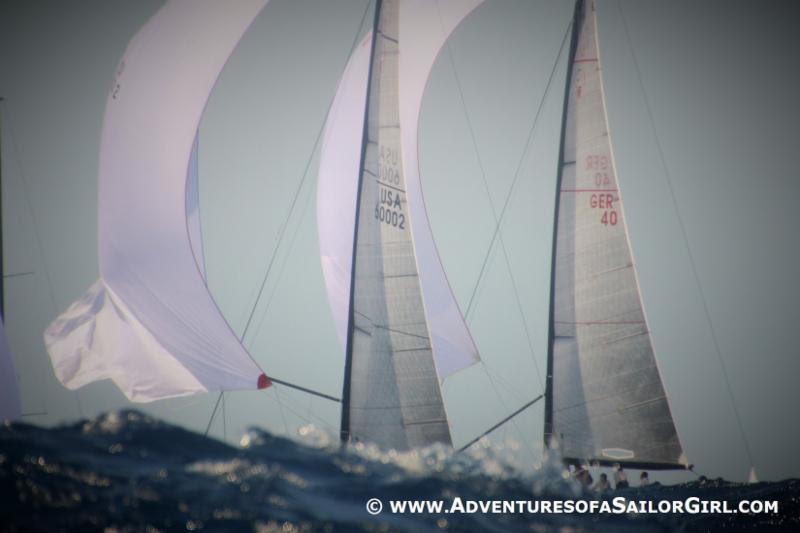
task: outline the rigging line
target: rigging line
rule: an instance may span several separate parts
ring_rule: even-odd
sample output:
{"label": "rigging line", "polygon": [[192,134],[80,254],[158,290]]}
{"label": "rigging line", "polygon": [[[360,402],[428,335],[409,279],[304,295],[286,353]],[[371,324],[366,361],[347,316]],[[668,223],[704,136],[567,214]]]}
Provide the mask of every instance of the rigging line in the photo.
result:
{"label": "rigging line", "polygon": [[[313,409],[314,401],[314,397],[308,397],[308,404],[302,407],[304,411],[309,417],[313,418],[319,422],[319,427],[331,432],[331,436],[335,439],[337,434],[339,430],[323,418],[315,413]],[[313,425],[315,423],[310,421],[309,423]]]}
{"label": "rigging line", "polygon": [[[504,410],[508,411],[508,407],[500,394],[492,377],[488,372],[488,368],[481,359],[481,364],[493,390]],[[492,430],[509,420],[520,435],[524,435],[517,424],[513,417],[503,421],[492,428]],[[536,455],[535,451],[531,447],[527,439],[522,438],[521,440],[527,449],[531,452],[532,456]]]}
{"label": "rigging line", "polygon": [[[53,283],[49,271],[47,259],[39,230],[39,226],[33,208],[28,184],[19,149],[14,131],[10,108],[5,105],[5,98],[0,98],[0,105],[4,114],[7,116],[8,131],[17,165],[26,205],[30,214],[32,228],[43,266],[44,274],[54,314],[58,313],[59,309],[56,301]],[[79,390],[74,390],[79,416],[84,419],[85,416],[79,396]],[[44,370],[40,364],[40,378],[43,382]],[[48,412],[46,402],[43,398],[44,407],[44,411]]]}
{"label": "rigging line", "polygon": [[511,420],[544,397],[541,393],[539,396],[528,402],[506,417],[458,449],[457,452],[459,453],[464,451],[477,442],[482,438],[503,425],[510,420]]}
{"label": "rigging line", "polygon": [[[288,212],[281,229],[259,289],[240,338],[242,344],[250,326],[270,273],[280,245],[297,201],[305,183],[313,157],[316,152],[333,103],[333,97],[330,102],[308,158],[304,170]],[[358,39],[363,29],[364,22],[372,0],[368,0],[366,4],[351,46],[345,61],[345,65],[342,69],[343,72],[347,63],[358,43]],[[214,408],[209,423],[209,427],[216,413],[217,407]],[[220,391],[220,396],[217,401],[218,405],[222,395]]]}
{"label": "rigging line", "polygon": [[288,242],[288,247],[284,255],[274,283],[271,291],[265,302],[261,320],[258,322],[258,326],[252,336],[251,342],[254,343],[257,338],[278,288],[278,283],[282,276],[292,252],[294,246],[308,210],[313,194],[309,194],[306,198],[305,202],[300,211],[300,217],[292,235]]}
{"label": "rigging line", "polygon": [[218,409],[221,401],[225,391],[221,391],[219,395],[216,402],[212,412],[211,416],[203,436],[208,436],[209,432]]}
{"label": "rigging line", "polygon": [[290,434],[283,407],[283,404],[280,398],[279,392],[277,388],[274,389],[275,396],[275,400],[277,401],[280,413],[284,428],[285,433],[288,437]]}
{"label": "rigging line", "polygon": [[[298,406],[298,409],[303,409],[306,415],[317,420],[320,424],[320,427],[325,426],[331,431],[332,435],[338,434],[338,428],[336,428],[324,419],[313,412],[313,405],[314,397],[308,396],[308,406]],[[292,408],[290,403],[286,401],[285,407],[294,414],[309,424],[313,426],[314,422],[308,418],[305,417],[293,409]]]}
{"label": "rigging line", "polygon": [[651,127],[673,206],[679,224],[694,278],[703,307],[717,357],[724,379],[728,395],[730,399],[740,434],[744,444],[746,454],[752,468],[754,464],[749,442],[747,438],[730,382],[727,370],[713,323],[704,290],[700,282],[698,273],[689,242],[687,230],[681,216],[671,178],[658,134],[649,100],[645,90],[638,62],[629,31],[627,20],[624,14],[621,4],[618,0],[617,4],[629,48],[633,59],[633,63],[642,93]]}
{"label": "rigging line", "polygon": [[531,144],[546,98],[548,94],[563,51],[573,23],[569,22],[565,32],[557,55],[548,78],[543,95],[540,101],[531,126],[529,130],[524,149],[519,161],[510,187],[506,197],[486,254],[483,261],[475,286],[469,299],[465,316],[469,314],[472,308],[474,299],[485,272],[489,256],[500,231],[511,197],[519,178],[521,169]]}
{"label": "rigging line", "polygon": [[[499,243],[502,250],[508,274],[511,281],[517,309],[522,320],[529,349],[540,387],[544,388],[540,370],[536,358],[527,322],[518,291],[516,281],[500,229],[501,222],[498,218],[497,213],[490,191],[474,128],[467,106],[462,84],[456,66],[453,51],[449,39],[444,43],[453,73],[470,134],[474,152],[478,163],[481,179],[495,224],[499,235]],[[527,150],[527,144],[521,156],[514,179],[515,184]],[[444,24],[440,7],[437,1],[437,9],[441,27],[444,32]],[[465,320],[471,311],[472,297],[465,313]],[[547,93],[547,87],[538,108],[541,109]],[[534,122],[534,129],[539,115],[538,111]],[[560,50],[556,60],[556,65],[561,55]],[[509,199],[514,187],[513,183],[509,195]],[[481,278],[479,274],[478,284]]]}
{"label": "rigging line", "polygon": [[0,102],[4,109],[4,114],[8,116],[8,125],[9,135],[20,174],[20,179],[23,189],[23,193],[31,218],[34,234],[44,267],[44,272],[52,305],[53,305],[53,312],[58,312],[58,307],[56,301],[54,288],[50,274],[38,225],[32,205],[28,183],[22,163],[19,149],[13,129],[13,122],[10,110],[5,104],[5,100],[3,98]]}
{"label": "rigging line", "polygon": [[271,377],[269,377],[270,381],[276,384],[278,384],[315,396],[329,400],[334,402],[341,403],[342,399],[329,395],[304,387],[297,385],[284,381]]}
{"label": "rigging line", "polygon": [[522,393],[508,380],[504,378],[500,372],[498,372],[487,364],[485,364],[487,372],[491,372],[492,375],[504,386],[506,390],[515,394],[519,400],[525,399],[526,395]]}
{"label": "rigging line", "polygon": [[226,410],[226,398],[224,394],[222,396],[222,410],[223,432],[223,441],[227,441],[227,433]]}
{"label": "rigging line", "polygon": [[37,272],[34,271],[28,271],[24,272],[20,272],[8,274],[4,274],[3,277],[5,279],[24,276],[33,275]]}
{"label": "rigging line", "polygon": [[[288,403],[285,403],[281,406],[284,407],[297,417],[301,419],[308,424],[313,425],[315,424],[308,418],[307,418],[291,407]],[[310,411],[307,414],[316,418],[323,424],[328,426],[334,433],[338,432],[338,429],[336,429],[328,423],[321,418],[315,415]],[[272,397],[267,396],[270,400],[275,401]],[[288,436],[288,429],[287,434]]]}
{"label": "rigging line", "polygon": [[[288,211],[287,215],[279,232],[278,238],[274,248],[255,300],[241,337],[241,341],[243,342],[251,323],[260,300],[283,238],[298,199],[308,176],[313,157],[317,150],[333,103],[332,97],[327,110],[317,133],[312,149],[306,162],[304,170]],[[367,2],[352,43],[341,70],[343,72],[358,43],[358,38],[362,31],[364,22],[368,11],[371,4],[371,0]]]}

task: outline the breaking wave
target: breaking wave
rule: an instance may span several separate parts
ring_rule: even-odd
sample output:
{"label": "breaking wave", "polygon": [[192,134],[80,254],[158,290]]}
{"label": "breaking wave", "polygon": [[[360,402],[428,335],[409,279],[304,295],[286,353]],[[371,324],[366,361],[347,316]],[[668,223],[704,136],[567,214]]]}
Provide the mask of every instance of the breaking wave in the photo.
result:
{"label": "breaking wave", "polygon": [[372,445],[357,444],[342,450],[335,438],[311,426],[300,429],[299,442],[253,428],[243,435],[238,448],[163,422],[136,411],[123,411],[56,428],[42,428],[20,423],[0,426],[0,530],[213,531],[351,531],[355,530],[458,531],[526,531],[553,530],[584,531],[610,528],[623,531],[706,530],[735,527],[797,529],[800,524],[800,480],[748,485],[717,480],[627,490],[614,494],[653,500],[686,498],[692,496],[736,502],[743,498],[779,500],[780,512],[776,515],[645,515],[429,513],[417,514],[368,513],[364,506],[369,499],[392,500],[489,500],[598,499],[572,480],[555,457],[525,473],[504,447],[484,443],[461,455],[441,445],[408,452],[384,451]]}

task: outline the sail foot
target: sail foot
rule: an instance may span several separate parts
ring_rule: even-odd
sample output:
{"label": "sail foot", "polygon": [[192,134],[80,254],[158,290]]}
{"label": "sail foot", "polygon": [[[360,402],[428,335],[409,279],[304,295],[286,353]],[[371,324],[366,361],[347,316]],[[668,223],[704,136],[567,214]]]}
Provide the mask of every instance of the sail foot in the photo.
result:
{"label": "sail foot", "polygon": [[76,303],[74,303],[51,324],[44,333],[44,339],[56,376],[65,387],[74,390],[92,382],[107,379],[112,380],[129,400],[136,402],[149,402],[159,399],[184,396],[208,390],[159,343],[106,284],[99,278]]}

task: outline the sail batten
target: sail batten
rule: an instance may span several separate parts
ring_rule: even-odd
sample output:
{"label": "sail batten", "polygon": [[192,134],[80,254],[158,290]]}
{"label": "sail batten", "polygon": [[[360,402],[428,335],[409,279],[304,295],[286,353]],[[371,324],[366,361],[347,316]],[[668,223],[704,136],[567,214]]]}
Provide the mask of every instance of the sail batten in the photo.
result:
{"label": "sail batten", "polygon": [[557,442],[563,456],[573,462],[598,461],[602,464],[619,463],[650,468],[684,468],[686,464],[659,372],[642,303],[624,217],[622,200],[616,177],[604,103],[596,34],[596,20],[593,1],[576,9],[570,73],[566,97],[554,240],[553,284],[551,311],[551,332],[546,413],[546,440]]}

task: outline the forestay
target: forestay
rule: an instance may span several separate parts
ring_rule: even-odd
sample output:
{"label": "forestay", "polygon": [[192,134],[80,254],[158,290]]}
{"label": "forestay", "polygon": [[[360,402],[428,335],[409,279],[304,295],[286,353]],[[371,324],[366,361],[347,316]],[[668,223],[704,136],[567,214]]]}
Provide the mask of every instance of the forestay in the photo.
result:
{"label": "forestay", "polygon": [[99,243],[100,279],[45,331],[45,340],[58,379],[71,390],[96,380],[112,379],[130,400],[143,402],[213,390],[250,389],[266,386],[269,382],[220,313],[204,282],[201,250],[196,258],[191,245],[199,242],[199,221],[196,215],[196,191],[187,193],[187,182],[196,181],[196,155],[192,156],[201,115],[220,71],[242,35],[268,0],[240,0],[231,4],[207,0],[169,0],[132,39],[120,63],[107,103],[102,136],[99,170]]}
{"label": "forestay", "polygon": [[[318,215],[321,255],[328,293],[340,337],[346,343],[349,325],[353,326],[349,371],[346,375],[343,432],[352,439],[373,441],[383,446],[402,449],[438,442],[451,442],[437,377],[443,378],[477,361],[478,355],[444,275],[431,235],[420,188],[416,145],[418,116],[424,87],[433,61],[449,33],[478,2],[404,2],[384,1],[379,15],[372,69],[369,64],[371,35],[354,53],[342,79],[327,124],[322,148],[318,200]],[[358,189],[365,107],[367,111],[367,131],[360,193]],[[356,198],[360,198],[355,269],[352,265]],[[351,271],[354,276],[352,323],[350,317]],[[372,78],[367,96],[367,78],[371,70]]]}
{"label": "forestay", "polygon": [[625,463],[652,468],[686,465],[657,366],[642,304],[628,238],[612,155],[602,91],[593,1],[577,20],[579,32],[572,61],[559,181],[552,321],[552,391],[546,407],[552,423],[552,436],[567,459]]}

